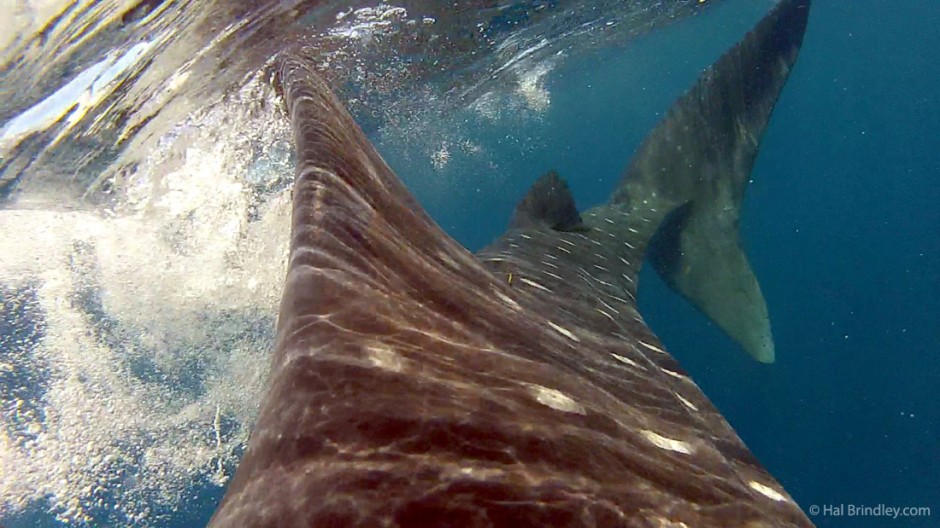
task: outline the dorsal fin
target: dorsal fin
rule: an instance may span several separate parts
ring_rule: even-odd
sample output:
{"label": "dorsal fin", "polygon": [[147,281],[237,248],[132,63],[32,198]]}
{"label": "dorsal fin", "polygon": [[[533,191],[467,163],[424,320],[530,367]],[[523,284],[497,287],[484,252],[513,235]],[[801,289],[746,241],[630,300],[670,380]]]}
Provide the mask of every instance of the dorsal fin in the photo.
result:
{"label": "dorsal fin", "polygon": [[[646,138],[612,197],[612,205],[659,220],[660,233],[648,242],[652,265],[670,286],[692,302],[760,362],[772,362],[775,355],[765,301],[739,240],[738,223],[745,187],[774,106],[798,55],[808,18],[809,0],[782,1],[750,33],[702,74],[697,83],[675,103],[661,123]],[[668,216],[682,206],[681,218]]]}
{"label": "dorsal fin", "polygon": [[582,224],[582,220],[575,205],[575,201],[566,183],[553,169],[541,177],[534,183],[526,195],[517,205],[510,225],[510,229],[520,229],[546,227],[558,231],[567,231],[578,230]]}

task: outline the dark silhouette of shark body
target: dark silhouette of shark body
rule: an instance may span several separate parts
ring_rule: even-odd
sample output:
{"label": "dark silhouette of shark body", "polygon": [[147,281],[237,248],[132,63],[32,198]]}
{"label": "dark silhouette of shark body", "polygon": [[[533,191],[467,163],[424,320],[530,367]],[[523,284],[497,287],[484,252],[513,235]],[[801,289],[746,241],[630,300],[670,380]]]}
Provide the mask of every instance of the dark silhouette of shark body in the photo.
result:
{"label": "dark silhouette of shark body", "polygon": [[637,272],[645,254],[667,280],[760,360],[772,361],[773,351],[763,298],[738,243],[737,219],[745,185],[773,107],[800,49],[810,0],[783,0],[743,39],[706,72],[643,143],[609,203],[579,214],[564,183],[554,173],[542,177],[519,204],[507,233],[475,258],[436,226],[389,169],[337,99],[304,61],[287,56],[280,64],[276,84],[291,114],[298,156],[289,263],[268,390],[243,460],[210,526],[217,527],[595,526],[600,527],[806,527],[812,524],[639,318],[635,301]]}

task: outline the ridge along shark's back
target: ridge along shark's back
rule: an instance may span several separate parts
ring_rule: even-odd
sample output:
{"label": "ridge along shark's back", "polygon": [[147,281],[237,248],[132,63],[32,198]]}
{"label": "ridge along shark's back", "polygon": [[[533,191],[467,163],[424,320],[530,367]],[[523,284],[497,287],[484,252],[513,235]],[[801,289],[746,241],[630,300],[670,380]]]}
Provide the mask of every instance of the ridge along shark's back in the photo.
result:
{"label": "ridge along shark's back", "polygon": [[[714,295],[741,280],[716,268],[719,262],[744,258],[737,243],[736,220],[744,183],[772,107],[797,56],[808,16],[809,0],[783,0],[738,44],[709,69],[644,143],[610,202],[579,215],[563,182],[555,174],[544,177],[518,206],[509,232],[476,258],[438,229],[382,160],[338,100],[304,60],[286,55],[275,79],[291,116],[298,156],[289,265],[268,389],[246,453],[210,526],[388,526],[807,527],[813,524],[746,448],[729,425],[662,346],[635,311],[636,276],[647,245],[662,254],[658,270],[732,334],[753,325],[754,313],[731,320]],[[724,286],[702,292],[694,282],[717,276]],[[709,252],[709,237],[732,237],[734,242]],[[684,277],[679,270],[703,266]]]}

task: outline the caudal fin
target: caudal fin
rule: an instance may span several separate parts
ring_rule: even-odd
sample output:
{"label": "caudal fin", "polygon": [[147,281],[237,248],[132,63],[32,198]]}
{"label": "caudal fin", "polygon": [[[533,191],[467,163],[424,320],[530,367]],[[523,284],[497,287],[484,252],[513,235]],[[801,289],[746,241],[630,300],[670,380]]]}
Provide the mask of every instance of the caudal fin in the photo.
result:
{"label": "caudal fin", "polygon": [[756,278],[739,242],[738,223],[744,192],[763,135],[779,95],[797,58],[807,24],[810,0],[783,0],[746,36],[703,73],[695,85],[674,104],[664,119],[645,140],[612,198],[610,204],[648,215],[650,210],[658,212],[659,230],[649,242],[648,257],[656,270],[672,288],[687,298],[760,362],[773,363],[775,354],[766,304]]}

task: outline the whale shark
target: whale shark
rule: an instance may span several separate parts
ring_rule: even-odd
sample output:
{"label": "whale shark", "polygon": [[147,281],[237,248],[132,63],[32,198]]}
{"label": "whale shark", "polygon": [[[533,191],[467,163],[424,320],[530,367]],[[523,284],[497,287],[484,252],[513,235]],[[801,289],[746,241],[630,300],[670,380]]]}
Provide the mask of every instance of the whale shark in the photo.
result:
{"label": "whale shark", "polygon": [[782,0],[683,94],[640,146],[607,203],[579,212],[564,180],[552,171],[539,178],[518,204],[505,234],[474,256],[437,227],[377,152],[336,96],[299,52],[283,54],[272,80],[289,113],[297,153],[288,266],[267,390],[244,456],[209,526],[216,527],[330,526],[788,527],[814,526],[788,493],[753,456],[736,433],[643,321],[636,304],[637,275],[644,260],[758,360],[770,363],[775,354],[764,300],[736,233],[744,189],[775,104],[800,51],[811,1]]}

